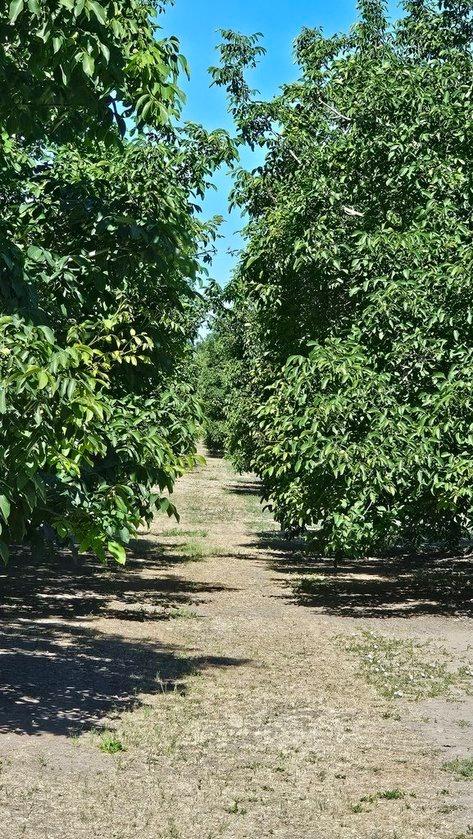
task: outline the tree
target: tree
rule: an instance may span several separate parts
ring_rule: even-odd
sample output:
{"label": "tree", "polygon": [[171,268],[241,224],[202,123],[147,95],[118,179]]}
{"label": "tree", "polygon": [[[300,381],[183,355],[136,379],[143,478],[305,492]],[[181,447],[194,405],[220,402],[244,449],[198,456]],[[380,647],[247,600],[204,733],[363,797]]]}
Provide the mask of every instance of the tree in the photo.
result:
{"label": "tree", "polygon": [[199,380],[198,392],[203,412],[204,445],[212,453],[220,455],[225,451],[227,434],[227,414],[229,391],[229,384],[226,366],[226,348],[215,335],[208,335],[198,344],[196,357]]}
{"label": "tree", "polygon": [[304,30],[295,44],[301,77],[268,103],[257,101],[244,81],[244,68],[256,62],[259,41],[225,32],[221,67],[213,69],[215,81],[227,87],[240,142],[267,146],[263,167],[237,175],[234,200],[248,213],[247,244],[233,285],[234,311],[245,326],[246,420],[237,448],[251,437],[252,465],[263,480],[264,494],[281,523],[307,527],[321,552],[358,554],[397,546],[454,545],[471,536],[473,508],[472,363],[473,286],[471,232],[472,105],[471,4],[468,0],[405,0],[403,19],[390,26],[381,0],[361,0],[359,22],[348,34],[326,38],[318,31]]}
{"label": "tree", "polygon": [[175,38],[159,40],[153,18],[162,6],[128,0],[122,2],[15,0],[9,6],[0,4],[0,66],[6,83],[0,94],[0,156],[2,207],[0,234],[0,520],[3,531],[0,552],[6,559],[9,543],[54,534],[83,550],[125,561],[124,546],[144,519],[149,521],[154,506],[176,513],[169,498],[175,479],[195,462],[195,444],[200,412],[187,368],[202,308],[195,287],[202,262],[209,259],[217,223],[198,220],[199,203],[214,168],[234,154],[224,132],[207,133],[198,125],[181,126],[178,120],[182,96],[177,86],[179,71],[187,68]]}
{"label": "tree", "polygon": [[[237,315],[232,306],[233,300],[229,298],[225,290],[214,284],[210,284],[206,290],[207,316],[210,329],[209,334],[198,344],[196,356],[198,376],[198,394],[203,413],[204,443],[210,451],[217,454],[223,454],[232,446],[232,442],[236,435],[240,436],[236,426],[241,422],[242,392],[245,373],[243,342],[244,332],[241,324],[237,324]],[[243,471],[248,460],[242,453],[238,459],[234,456],[235,465]]]}

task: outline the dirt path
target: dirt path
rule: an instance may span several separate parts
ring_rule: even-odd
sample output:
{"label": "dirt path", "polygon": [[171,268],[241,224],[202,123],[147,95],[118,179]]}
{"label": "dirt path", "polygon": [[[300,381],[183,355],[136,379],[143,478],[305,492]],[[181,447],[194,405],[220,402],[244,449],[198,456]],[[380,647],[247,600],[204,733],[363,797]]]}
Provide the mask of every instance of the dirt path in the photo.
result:
{"label": "dirt path", "polygon": [[[452,610],[426,601],[419,578],[409,571],[401,579],[416,583],[416,598],[406,588],[393,597],[393,583],[374,568],[363,568],[354,585],[345,572],[328,585],[322,574],[303,583],[314,564],[279,542],[269,517],[261,513],[255,484],[247,477],[236,477],[222,460],[209,459],[207,467],[181,481],[176,499],[183,515],[179,526],[161,519],[137,544],[127,571],[64,567],[60,576],[46,564],[30,565],[23,557],[3,580],[3,634],[0,654],[4,698],[0,710],[0,797],[2,837],[36,839],[217,839],[349,839],[465,839],[473,834],[471,782],[444,768],[444,762],[471,757],[473,712],[467,693],[469,641],[464,569],[460,589],[451,594]],[[408,701],[418,679],[420,694],[432,684],[440,696]],[[408,638],[435,642],[434,649],[410,647]],[[379,694],[380,680],[396,694],[392,699]],[[379,638],[400,640],[395,648],[380,646]],[[407,686],[395,691],[398,679]]]}

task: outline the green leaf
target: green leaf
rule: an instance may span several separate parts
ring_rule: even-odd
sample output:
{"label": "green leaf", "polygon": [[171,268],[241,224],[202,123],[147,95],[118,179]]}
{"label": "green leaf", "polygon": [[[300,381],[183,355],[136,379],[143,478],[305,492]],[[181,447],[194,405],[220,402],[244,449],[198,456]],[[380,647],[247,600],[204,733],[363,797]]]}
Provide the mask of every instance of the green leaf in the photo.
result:
{"label": "green leaf", "polygon": [[27,250],[27,254],[29,258],[35,261],[42,261],[45,256],[43,249],[39,247],[31,245]]}
{"label": "green leaf", "polygon": [[104,26],[107,22],[107,17],[105,9],[95,0],[89,0],[88,6],[94,13],[98,21]]}
{"label": "green leaf", "polygon": [[109,62],[110,58],[110,50],[106,44],[100,43],[100,49],[107,63]]}
{"label": "green leaf", "polygon": [[126,552],[123,546],[119,543],[115,541],[109,541],[107,545],[108,550],[116,562],[121,565],[126,565]]}
{"label": "green leaf", "polygon": [[50,328],[44,325],[40,325],[38,328],[45,336],[48,342],[48,343],[53,344],[55,343],[55,339],[54,334]]}
{"label": "green leaf", "polygon": [[42,370],[39,374],[38,379],[38,390],[43,390],[48,385],[49,381],[49,377],[46,371]]}
{"label": "green leaf", "polygon": [[0,495],[0,510],[6,523],[8,520],[10,514],[11,508],[10,503],[8,499],[5,495]]}
{"label": "green leaf", "polygon": [[13,0],[10,4],[9,10],[9,14],[10,24],[14,24],[22,11],[24,7],[24,0]]}
{"label": "green leaf", "polygon": [[7,545],[2,541],[0,541],[0,557],[5,565],[7,564],[9,557],[9,550]]}
{"label": "green leaf", "polygon": [[95,62],[93,57],[89,53],[85,52],[82,55],[82,65],[84,72],[87,76],[92,77],[94,73],[95,66]]}

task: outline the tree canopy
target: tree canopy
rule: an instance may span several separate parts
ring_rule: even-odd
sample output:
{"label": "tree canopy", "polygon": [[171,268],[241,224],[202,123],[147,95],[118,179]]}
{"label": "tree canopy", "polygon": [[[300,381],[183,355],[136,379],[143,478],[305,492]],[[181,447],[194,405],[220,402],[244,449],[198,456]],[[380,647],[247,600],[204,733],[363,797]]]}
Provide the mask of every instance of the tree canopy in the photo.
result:
{"label": "tree canopy", "polygon": [[264,164],[252,172],[238,171],[233,199],[248,215],[245,250],[227,296],[224,318],[231,316],[242,337],[244,375],[240,379],[237,415],[229,418],[230,452],[261,476],[266,499],[282,524],[307,527],[321,552],[354,554],[406,545],[456,544],[471,536],[473,509],[472,355],[473,287],[471,228],[472,108],[471,2],[467,0],[405,0],[402,19],[390,24],[382,0],[359,0],[359,21],[349,33],[326,38],[319,30],[303,30],[294,48],[301,75],[269,102],[260,101],[245,80],[245,71],[254,66],[262,50],[259,39],[224,31],[220,66],[213,69],[215,82],[226,87],[240,142],[266,148]]}
{"label": "tree canopy", "polygon": [[209,259],[217,222],[198,219],[199,204],[214,168],[234,156],[233,147],[224,132],[208,132],[196,125],[182,125],[179,115],[182,99],[177,76],[188,68],[176,38],[161,38],[155,21],[164,4],[127,0],[100,3],[95,0],[14,0],[0,5],[0,156],[2,211],[0,239],[0,554],[6,559],[9,543],[53,535],[83,550],[125,561],[124,546],[156,506],[175,513],[169,496],[176,477],[195,462],[195,443],[200,413],[188,364],[201,306],[195,284],[203,262]]}

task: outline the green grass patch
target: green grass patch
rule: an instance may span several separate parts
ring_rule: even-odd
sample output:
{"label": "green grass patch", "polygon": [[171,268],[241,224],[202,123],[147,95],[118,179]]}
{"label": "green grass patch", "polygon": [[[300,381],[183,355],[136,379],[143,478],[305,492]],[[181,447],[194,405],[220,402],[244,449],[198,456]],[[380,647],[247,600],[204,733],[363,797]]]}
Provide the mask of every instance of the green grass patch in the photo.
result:
{"label": "green grass patch", "polygon": [[444,770],[454,773],[458,779],[473,780],[473,757],[466,758],[457,758],[443,765]]}
{"label": "green grass patch", "polygon": [[214,556],[224,556],[227,552],[218,546],[207,545],[197,541],[190,540],[176,547],[179,553],[188,558],[197,561]]}
{"label": "green grass patch", "polygon": [[316,596],[319,591],[324,591],[333,586],[333,580],[331,577],[322,575],[312,575],[308,576],[302,577],[293,584],[295,594],[307,594]]}
{"label": "green grass patch", "polygon": [[398,789],[388,790],[378,793],[377,796],[378,799],[393,800],[399,800],[405,797],[406,793]]}
{"label": "green grass patch", "polygon": [[389,790],[381,791],[365,796],[360,799],[360,802],[365,803],[374,803],[380,800],[399,800],[405,798],[406,794],[405,792],[399,789]]}
{"label": "green grass patch", "polygon": [[99,749],[103,752],[112,755],[120,752],[127,751],[122,741],[118,738],[114,732],[108,731],[104,731],[101,735],[99,743]]}
{"label": "green grass patch", "polygon": [[185,620],[198,619],[199,615],[193,610],[183,606],[181,607],[177,607],[170,610],[169,615],[170,619],[181,619]]}
{"label": "green grass patch", "polygon": [[404,698],[410,700],[417,700],[449,694],[454,687],[466,690],[471,689],[471,678],[467,667],[453,668],[447,651],[437,648],[433,650],[429,643],[422,644],[410,639],[392,639],[366,631],[356,638],[343,639],[344,648],[359,657],[361,674],[381,695],[389,699]]}
{"label": "green grass patch", "polygon": [[[358,803],[350,805],[350,810],[354,813],[370,812],[365,810],[363,805],[370,804],[376,804],[380,801],[386,800],[384,801],[402,800],[408,795],[405,791],[395,788],[395,789],[380,791],[361,797]],[[410,797],[416,797],[414,793],[409,793]]]}

